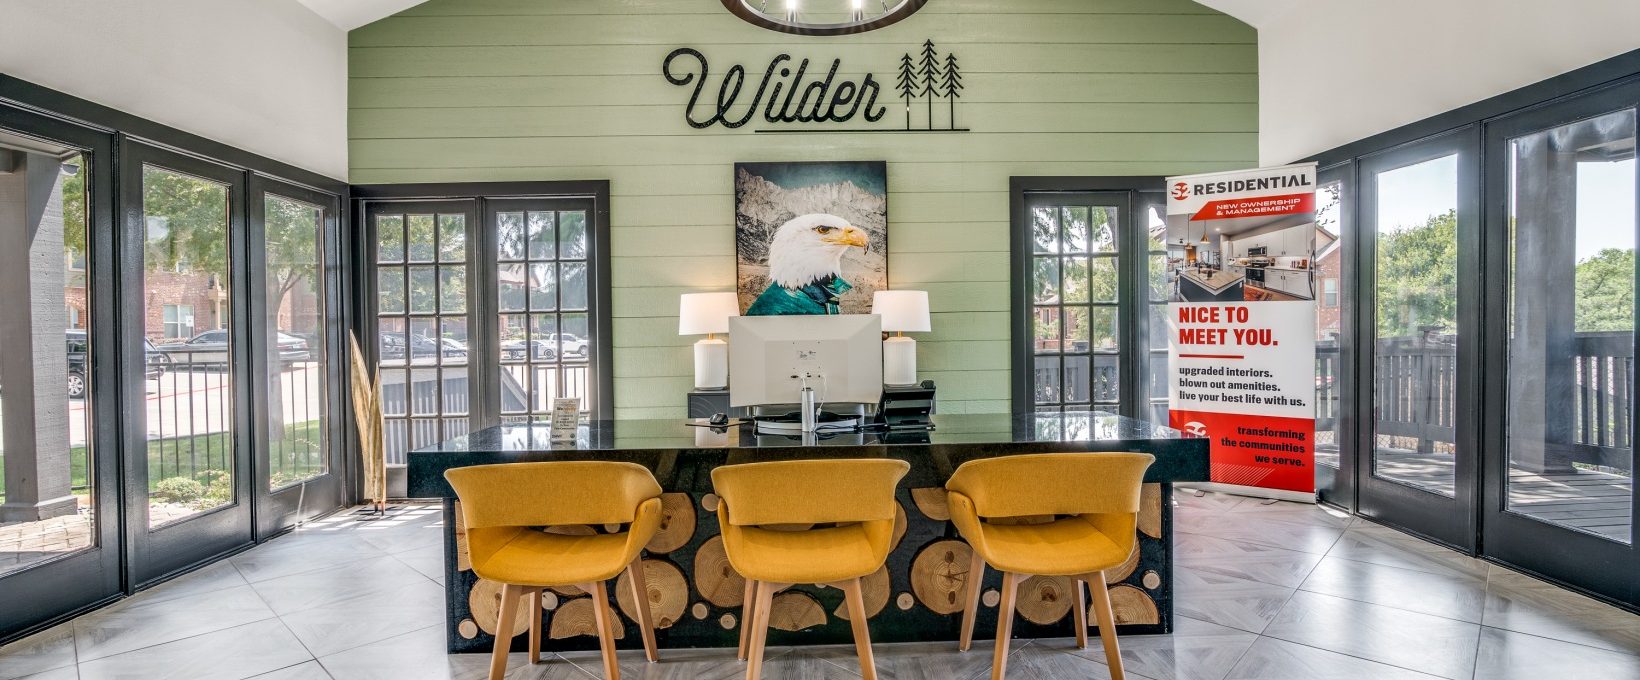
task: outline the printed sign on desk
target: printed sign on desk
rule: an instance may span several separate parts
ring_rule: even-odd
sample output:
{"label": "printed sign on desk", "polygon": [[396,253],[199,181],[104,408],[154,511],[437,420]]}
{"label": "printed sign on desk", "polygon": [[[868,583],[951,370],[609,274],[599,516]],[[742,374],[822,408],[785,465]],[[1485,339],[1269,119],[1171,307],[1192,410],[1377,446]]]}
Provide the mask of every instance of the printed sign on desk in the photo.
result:
{"label": "printed sign on desk", "polygon": [[1168,178],[1167,231],[1169,302],[1169,397],[1171,426],[1211,439],[1211,477],[1214,483],[1305,494],[1314,492],[1315,365],[1314,341],[1316,281],[1313,260],[1316,236],[1315,165],[1302,165]]}

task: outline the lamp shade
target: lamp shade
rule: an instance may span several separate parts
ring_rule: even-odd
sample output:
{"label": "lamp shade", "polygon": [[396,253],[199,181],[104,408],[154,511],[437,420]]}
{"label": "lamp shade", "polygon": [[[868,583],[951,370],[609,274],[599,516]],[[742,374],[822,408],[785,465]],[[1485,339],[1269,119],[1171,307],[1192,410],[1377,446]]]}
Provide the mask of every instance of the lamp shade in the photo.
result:
{"label": "lamp shade", "polygon": [[882,327],[885,332],[927,332],[931,330],[930,310],[926,291],[899,290],[875,291],[871,313],[882,316]]}
{"label": "lamp shade", "polygon": [[728,318],[740,316],[737,292],[722,292],[720,293],[697,293],[683,294],[680,300],[679,335],[694,335],[728,333]]}

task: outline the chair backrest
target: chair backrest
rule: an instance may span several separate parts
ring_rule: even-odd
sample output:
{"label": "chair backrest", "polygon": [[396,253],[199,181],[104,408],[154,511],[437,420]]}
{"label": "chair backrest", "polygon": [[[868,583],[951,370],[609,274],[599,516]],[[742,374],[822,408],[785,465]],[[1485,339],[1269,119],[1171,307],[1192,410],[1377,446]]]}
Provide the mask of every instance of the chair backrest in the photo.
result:
{"label": "chair backrest", "polygon": [[445,476],[459,496],[466,528],[473,529],[507,526],[533,526],[630,523],[634,520],[637,508],[644,500],[660,497],[661,489],[649,470],[639,465],[622,462],[562,461],[487,465],[455,468],[446,471]]}
{"label": "chair backrest", "polygon": [[718,467],[712,473],[714,489],[727,507],[729,523],[736,526],[838,522],[868,522],[894,519],[896,512],[895,489],[910,467],[902,460],[880,459],[842,459],[768,462]]}
{"label": "chair backrest", "polygon": [[958,468],[947,483],[946,489],[965,495],[974,502],[977,515],[984,517],[1016,517],[1034,515],[1070,515],[1136,513],[1140,510],[1142,480],[1146,470],[1155,461],[1154,456],[1144,453],[1052,453],[1011,456],[969,461]]}

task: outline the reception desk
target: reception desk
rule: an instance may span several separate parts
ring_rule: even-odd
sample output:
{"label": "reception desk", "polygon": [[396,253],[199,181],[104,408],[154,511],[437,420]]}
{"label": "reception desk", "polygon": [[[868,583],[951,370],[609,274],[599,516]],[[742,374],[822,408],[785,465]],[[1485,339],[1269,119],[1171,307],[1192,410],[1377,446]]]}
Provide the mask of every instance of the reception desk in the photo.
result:
{"label": "reception desk", "polygon": [[[545,425],[498,426],[409,453],[409,496],[444,499],[448,647],[450,652],[488,652],[499,609],[500,586],[477,578],[468,564],[456,497],[442,474],[450,468],[509,462],[572,460],[626,461],[648,467],[662,486],[666,519],[645,553],[644,567],[660,648],[737,646],[744,584],[728,565],[720,540],[710,471],[719,466],[773,460],[840,458],[898,458],[912,465],[898,492],[900,510],[893,549],[883,570],[864,580],[866,607],[874,642],[957,640],[971,552],[948,519],[943,484],[967,460],[1043,452],[1130,451],[1152,453],[1157,459],[1146,475],[1139,526],[1140,548],[1130,562],[1107,574],[1121,634],[1171,632],[1172,583],[1170,486],[1174,483],[1208,479],[1208,442],[1161,426],[1100,412],[1025,415],[940,415],[932,432],[821,435],[813,440],[755,434],[747,428],[712,430],[674,421],[604,421],[581,425],[575,440],[554,441]],[[852,642],[841,590],[802,583],[775,596],[769,645],[842,644]],[[1034,577],[1021,584],[1015,634],[1020,637],[1069,637],[1073,632],[1070,613],[1075,601],[1069,578]],[[521,611],[516,631],[526,631],[523,616],[545,616],[544,650],[596,650],[590,599],[577,589],[564,588],[543,597],[543,611]],[[1000,573],[986,570],[976,634],[980,640],[994,635]],[[616,586],[619,636],[638,645],[630,589],[624,578]],[[572,526],[545,529],[562,532],[600,532],[620,527]],[[513,644],[523,650],[527,636],[519,635]]]}

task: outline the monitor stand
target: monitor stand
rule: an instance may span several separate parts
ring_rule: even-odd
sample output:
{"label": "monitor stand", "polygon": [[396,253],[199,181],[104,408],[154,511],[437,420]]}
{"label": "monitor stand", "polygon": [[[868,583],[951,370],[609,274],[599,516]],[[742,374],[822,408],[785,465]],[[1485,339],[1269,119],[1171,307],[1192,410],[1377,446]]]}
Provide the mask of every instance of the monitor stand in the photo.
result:
{"label": "monitor stand", "polygon": [[[762,434],[799,435],[803,434],[801,412],[791,412],[780,416],[760,416],[755,419],[757,433]],[[843,431],[857,429],[863,421],[863,416],[837,413],[821,410],[817,419],[817,429],[829,431]]]}

